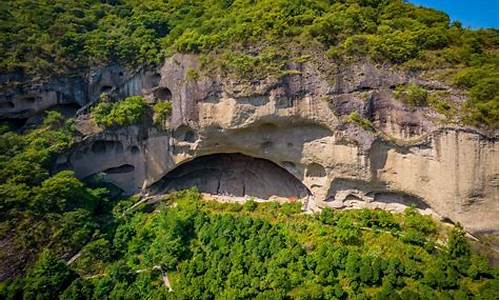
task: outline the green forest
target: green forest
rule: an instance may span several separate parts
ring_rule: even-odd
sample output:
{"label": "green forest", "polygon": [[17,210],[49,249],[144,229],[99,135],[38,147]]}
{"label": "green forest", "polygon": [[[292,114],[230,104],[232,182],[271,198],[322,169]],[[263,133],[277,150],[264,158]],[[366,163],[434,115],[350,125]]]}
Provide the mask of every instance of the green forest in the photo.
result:
{"label": "green forest", "polygon": [[286,74],[289,63],[306,58],[322,60],[324,55],[337,64],[368,59],[378,63],[390,63],[397,67],[414,72],[422,72],[431,78],[436,78],[468,92],[468,99],[460,110],[464,123],[476,126],[498,127],[498,30],[490,29],[472,30],[464,27],[458,22],[451,22],[447,14],[428,8],[418,7],[401,0],[223,0],[182,0],[168,1],[146,0],[92,0],[74,1],[52,0],[8,0],[0,2],[0,71],[5,72],[22,72],[36,78],[46,79],[53,75],[71,74],[82,70],[115,62],[131,67],[147,64],[154,64],[174,53],[196,53],[202,55],[208,69],[216,67],[231,75],[244,78]]}
{"label": "green forest", "polygon": [[[442,228],[429,217],[418,214],[415,209],[407,209],[404,214],[392,214],[388,212],[369,210],[337,211],[327,209],[315,214],[302,214],[300,203],[257,203],[250,200],[244,204],[225,204],[203,201],[195,189],[167,195],[156,206],[144,205],[135,210],[127,209],[133,199],[119,201],[112,210],[112,224],[99,227],[86,222],[73,211],[62,214],[64,219],[81,219],[80,224],[94,232],[76,260],[69,267],[50,246],[45,249],[23,277],[1,283],[0,297],[7,299],[280,299],[495,299],[498,295],[498,270],[491,268],[485,258],[474,253],[467,241],[461,228]],[[82,238],[91,235],[80,228],[77,235]],[[162,277],[167,274],[171,291],[164,284]],[[448,238],[445,244],[439,242],[444,235]],[[68,228],[69,224],[61,224],[61,228]]]}
{"label": "green forest", "polygon": [[[55,111],[46,111],[40,124],[21,128],[0,120],[0,252],[0,299],[344,299],[450,299],[498,299],[498,271],[467,237],[461,226],[441,223],[411,207],[398,214],[379,210],[335,210],[326,208],[317,213],[304,213],[300,203],[257,202],[251,200],[241,204],[206,201],[195,188],[165,195],[153,202],[136,206],[139,196],[125,197],[97,176],[91,180],[79,180],[72,171],[55,169],[59,155],[70,150],[82,137],[75,128],[75,120]],[[327,60],[336,65],[368,61],[442,81],[465,92],[464,106],[455,108],[464,124],[484,129],[498,129],[498,29],[467,29],[441,12],[409,4],[401,0],[231,0],[2,0],[0,4],[0,75],[18,73],[37,82],[61,76],[73,76],[114,62],[130,68],[156,64],[176,53],[200,54],[203,68],[189,73],[193,80],[214,69],[242,80],[251,80],[290,75],[290,63]],[[132,96],[118,102],[101,101],[90,110],[91,117],[103,130],[140,123],[149,117],[160,129],[172,112],[172,102],[161,102],[151,105],[142,97]],[[394,88],[395,97],[411,107],[430,106],[438,111],[452,111],[450,106],[431,95],[420,85],[407,85]],[[374,130],[372,123],[353,112],[347,118],[367,130]]]}

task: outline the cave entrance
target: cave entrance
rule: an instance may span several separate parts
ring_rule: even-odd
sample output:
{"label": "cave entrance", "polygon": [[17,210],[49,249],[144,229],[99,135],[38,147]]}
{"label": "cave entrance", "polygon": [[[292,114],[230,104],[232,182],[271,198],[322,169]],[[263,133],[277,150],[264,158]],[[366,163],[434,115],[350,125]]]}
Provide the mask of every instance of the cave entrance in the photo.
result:
{"label": "cave entrance", "polygon": [[237,153],[213,154],[196,158],[177,167],[168,173],[151,187],[153,193],[165,193],[188,188],[196,186],[200,192],[208,193],[214,195],[221,195],[241,197],[248,196],[263,199],[268,199],[272,196],[294,199],[299,199],[311,194],[304,184],[282,167],[266,159],[256,158]]}

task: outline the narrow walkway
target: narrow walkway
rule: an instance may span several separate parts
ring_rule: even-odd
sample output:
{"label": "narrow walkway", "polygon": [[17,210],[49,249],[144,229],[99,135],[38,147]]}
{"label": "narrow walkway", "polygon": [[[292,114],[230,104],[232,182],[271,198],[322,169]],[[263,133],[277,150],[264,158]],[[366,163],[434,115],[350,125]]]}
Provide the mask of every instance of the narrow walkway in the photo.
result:
{"label": "narrow walkway", "polygon": [[171,292],[173,291],[170,281],[168,277],[168,273],[161,268],[162,267],[157,265],[152,268],[160,270],[164,284],[165,287]]}
{"label": "narrow walkway", "polygon": [[[165,288],[167,288],[169,292],[173,291],[168,275],[168,273],[162,269],[160,265],[156,265],[149,269],[142,269],[131,272],[129,273],[141,273],[145,272],[149,270],[160,270],[162,276],[162,280],[164,284]],[[107,275],[107,273],[101,273],[103,274],[98,274],[89,276],[85,276],[82,278],[87,279],[91,279],[96,278],[103,277]]]}

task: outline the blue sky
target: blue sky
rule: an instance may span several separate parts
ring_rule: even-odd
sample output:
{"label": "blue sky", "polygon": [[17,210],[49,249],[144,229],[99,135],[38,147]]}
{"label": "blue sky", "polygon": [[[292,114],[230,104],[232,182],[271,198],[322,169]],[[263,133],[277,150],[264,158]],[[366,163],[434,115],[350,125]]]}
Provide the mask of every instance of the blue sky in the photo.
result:
{"label": "blue sky", "polygon": [[450,16],[453,21],[456,20],[460,21],[464,27],[481,28],[492,28],[490,27],[498,28],[498,18],[499,4],[498,0],[410,0],[409,2],[419,5],[434,8],[445,12]]}

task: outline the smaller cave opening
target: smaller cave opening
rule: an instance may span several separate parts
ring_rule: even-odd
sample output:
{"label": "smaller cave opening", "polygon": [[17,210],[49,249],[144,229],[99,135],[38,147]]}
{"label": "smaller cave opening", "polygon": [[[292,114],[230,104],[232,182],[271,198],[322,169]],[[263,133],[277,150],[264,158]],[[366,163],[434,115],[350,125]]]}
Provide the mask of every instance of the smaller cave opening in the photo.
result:
{"label": "smaller cave opening", "polygon": [[124,164],[116,167],[109,168],[101,172],[108,174],[116,174],[129,173],[134,171],[135,169],[136,168],[132,165],[128,164]]}
{"label": "smaller cave opening", "polygon": [[168,101],[172,99],[172,95],[171,90],[165,87],[159,87],[161,88],[157,88],[153,93],[154,97],[160,100]]}
{"label": "smaller cave opening", "polygon": [[0,124],[6,124],[11,130],[18,131],[23,131],[24,128],[28,122],[28,118],[2,118],[4,119],[0,120]]}
{"label": "smaller cave opening", "polygon": [[375,194],[374,201],[389,204],[399,204],[410,207],[414,206],[418,209],[424,210],[430,208],[430,207],[422,198],[407,194],[403,193],[391,192],[380,192]]}
{"label": "smaller cave opening", "polygon": [[104,85],[100,88],[100,92],[103,93],[109,93],[113,88],[113,87],[108,85]]}
{"label": "smaller cave opening", "polygon": [[13,102],[9,101],[5,102],[0,102],[0,109],[13,109],[15,106]]}
{"label": "smaller cave opening", "polygon": [[60,113],[64,116],[70,118],[68,117],[73,117],[81,106],[75,102],[70,103],[52,105],[48,110],[52,110],[56,111]]}
{"label": "smaller cave opening", "polygon": [[129,146],[128,148],[129,152],[130,152],[135,155],[136,153],[137,155],[140,151],[139,147],[134,145],[135,146]]}
{"label": "smaller cave opening", "polygon": [[194,143],[198,138],[196,133],[193,129],[188,126],[184,125],[180,125],[173,133],[173,137],[177,140],[186,142],[190,143]]}
{"label": "smaller cave opening", "polygon": [[112,141],[98,140],[93,143],[91,147],[93,153],[98,154],[103,154],[107,152],[115,150],[119,153],[123,152],[123,145],[120,143],[122,142]]}
{"label": "smaller cave opening", "polygon": [[30,103],[34,103],[36,101],[36,97],[32,96],[26,96],[28,97],[24,97],[23,100],[24,101]]}
{"label": "smaller cave opening", "polygon": [[313,163],[309,165],[308,166],[306,172],[306,176],[311,177],[322,177],[326,176],[326,172],[324,167],[321,165],[317,163]]}
{"label": "smaller cave opening", "polygon": [[195,141],[196,139],[195,140],[195,135],[194,131],[187,131],[184,136],[184,141],[188,142],[192,142],[191,143]]}
{"label": "smaller cave opening", "polygon": [[278,126],[272,123],[264,123],[259,126],[259,130],[260,130],[265,133],[270,133],[268,132],[276,131],[278,128]]}
{"label": "smaller cave opening", "polygon": [[372,89],[372,87],[364,85],[362,85],[358,87],[357,90],[357,91],[364,92],[371,91]]}
{"label": "smaller cave opening", "polygon": [[353,194],[350,194],[346,196],[344,200],[345,201],[364,201],[361,198]]}

